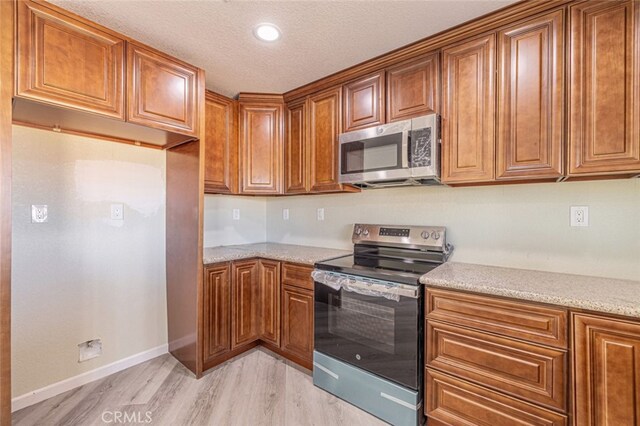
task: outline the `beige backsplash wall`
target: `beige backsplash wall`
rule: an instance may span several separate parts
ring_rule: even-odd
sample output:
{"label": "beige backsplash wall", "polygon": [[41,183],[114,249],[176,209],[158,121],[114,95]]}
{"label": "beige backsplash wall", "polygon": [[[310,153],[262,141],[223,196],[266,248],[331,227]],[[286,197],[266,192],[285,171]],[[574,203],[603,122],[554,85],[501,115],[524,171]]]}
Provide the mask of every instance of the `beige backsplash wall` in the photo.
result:
{"label": "beige backsplash wall", "polygon": [[[266,241],[267,236],[266,213],[267,202],[265,197],[217,195],[205,195],[204,212],[204,247],[209,247],[221,245],[246,244]],[[240,209],[240,220],[233,220],[233,209]]]}
{"label": "beige backsplash wall", "polygon": [[[18,396],[167,343],[165,245],[165,155],[162,151],[13,126],[13,157],[12,356],[13,397]],[[78,343],[101,337],[103,344],[103,356],[78,364]],[[31,224],[30,204],[48,204],[50,220],[42,224]],[[124,203],[124,221],[111,221],[110,203]]]}
{"label": "beige backsplash wall", "polygon": [[[268,198],[267,203],[267,241],[313,245],[337,248],[350,248],[351,226],[356,222],[390,224],[441,225],[448,227],[448,240],[456,246],[452,260],[465,262],[640,280],[640,179],[581,182],[574,182],[456,188],[442,187],[420,187],[371,190],[356,194],[346,194]],[[589,206],[589,228],[570,228],[570,206]],[[317,208],[325,208],[325,221],[316,221]],[[282,214],[284,207],[289,209],[290,219],[284,222]]]}

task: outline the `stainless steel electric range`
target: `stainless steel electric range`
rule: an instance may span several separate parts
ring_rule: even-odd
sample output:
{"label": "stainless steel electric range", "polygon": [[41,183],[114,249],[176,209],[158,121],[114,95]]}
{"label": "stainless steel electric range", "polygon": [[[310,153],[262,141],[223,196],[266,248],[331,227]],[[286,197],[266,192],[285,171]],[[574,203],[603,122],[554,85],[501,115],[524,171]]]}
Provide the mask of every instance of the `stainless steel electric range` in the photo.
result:
{"label": "stainless steel electric range", "polygon": [[424,331],[423,288],[419,283],[419,277],[447,260],[453,248],[446,240],[446,231],[444,227],[374,225],[356,224],[353,231],[354,254],[317,263],[314,272],[314,347],[313,379],[314,384],[394,425],[413,425],[422,424]]}

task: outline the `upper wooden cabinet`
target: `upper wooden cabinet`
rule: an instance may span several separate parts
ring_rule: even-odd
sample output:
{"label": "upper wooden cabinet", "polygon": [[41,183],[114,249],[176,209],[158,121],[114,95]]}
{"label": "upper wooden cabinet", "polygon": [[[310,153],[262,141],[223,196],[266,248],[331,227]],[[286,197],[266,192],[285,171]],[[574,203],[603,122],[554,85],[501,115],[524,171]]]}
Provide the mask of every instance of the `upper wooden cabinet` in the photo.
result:
{"label": "upper wooden cabinet", "polygon": [[358,80],[349,83],[343,86],[344,96],[343,119],[344,117],[343,127],[345,132],[381,124],[385,123],[385,95],[384,91],[385,81],[385,73],[384,71],[364,77]]}
{"label": "upper wooden cabinet", "polygon": [[127,90],[128,108],[128,121],[130,122],[180,133],[195,134],[197,122],[198,88],[197,84],[198,76],[198,69],[190,65],[134,43],[127,43],[127,68],[128,86]]}
{"label": "upper wooden cabinet", "polygon": [[640,5],[637,0],[622,1],[589,1],[570,6],[570,60],[569,99],[570,105],[569,138],[569,175],[594,174],[609,174],[640,171]]}
{"label": "upper wooden cabinet", "polygon": [[238,146],[237,123],[237,103],[233,100],[207,90],[205,104],[205,191],[209,193],[238,193]]}
{"label": "upper wooden cabinet", "polygon": [[124,120],[124,60],[125,42],[115,34],[93,25],[87,21],[74,19],[42,4],[31,2],[19,1],[17,5],[17,24],[18,38],[17,61],[17,96],[116,118]]}
{"label": "upper wooden cabinet", "polygon": [[232,349],[252,342],[258,339],[260,331],[259,304],[259,268],[257,260],[247,260],[232,263],[232,270]]}
{"label": "upper wooden cabinet", "polygon": [[309,97],[309,138],[310,160],[310,191],[315,192],[325,192],[338,191],[342,189],[338,181],[339,175],[338,165],[339,146],[338,137],[341,132],[342,110],[342,87],[337,87]]}
{"label": "upper wooden cabinet", "polygon": [[231,286],[230,267],[227,263],[206,268],[204,280],[203,298],[204,302],[203,321],[203,361],[205,364],[215,358],[228,352],[231,348]]}
{"label": "upper wooden cabinet", "polygon": [[435,52],[423,57],[400,64],[387,70],[387,85],[386,90],[387,94],[386,105],[387,112],[386,117],[388,122],[406,119],[439,111],[439,53]]}
{"label": "upper wooden cabinet", "polygon": [[574,364],[575,394],[575,426],[599,426],[640,425],[640,323],[581,314],[573,314],[574,332]]}
{"label": "upper wooden cabinet", "polygon": [[309,192],[309,154],[307,129],[308,107],[306,100],[302,100],[287,104],[286,109],[285,144],[285,193],[292,194]]}
{"label": "upper wooden cabinet", "polygon": [[495,35],[491,34],[443,49],[443,90],[444,96],[442,114],[442,181],[449,184],[493,181],[495,174]]}
{"label": "upper wooden cabinet", "polygon": [[261,95],[241,94],[239,98],[240,136],[240,192],[244,194],[277,194],[282,193],[282,174],[283,152],[282,134],[284,106],[280,95]]}
{"label": "upper wooden cabinet", "polygon": [[563,176],[564,79],[564,9],[554,12],[523,23],[519,23],[503,30],[498,33],[498,118],[497,157],[497,179],[550,178]]}

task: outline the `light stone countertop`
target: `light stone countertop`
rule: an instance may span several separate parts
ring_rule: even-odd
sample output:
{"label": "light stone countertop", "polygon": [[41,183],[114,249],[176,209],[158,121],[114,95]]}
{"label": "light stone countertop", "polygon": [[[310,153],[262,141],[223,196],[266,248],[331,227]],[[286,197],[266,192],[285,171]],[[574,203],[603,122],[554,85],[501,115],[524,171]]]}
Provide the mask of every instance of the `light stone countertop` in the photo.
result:
{"label": "light stone countertop", "polygon": [[420,283],[430,286],[481,293],[588,310],[640,318],[640,281],[614,279],[557,273],[480,265],[452,262],[448,262],[427,273],[420,278]]}
{"label": "light stone countertop", "polygon": [[312,265],[320,261],[351,254],[352,251],[308,246],[274,243],[257,243],[253,244],[231,245],[204,248],[203,255],[203,261],[205,265],[236,260],[258,257],[269,259],[303,264]]}

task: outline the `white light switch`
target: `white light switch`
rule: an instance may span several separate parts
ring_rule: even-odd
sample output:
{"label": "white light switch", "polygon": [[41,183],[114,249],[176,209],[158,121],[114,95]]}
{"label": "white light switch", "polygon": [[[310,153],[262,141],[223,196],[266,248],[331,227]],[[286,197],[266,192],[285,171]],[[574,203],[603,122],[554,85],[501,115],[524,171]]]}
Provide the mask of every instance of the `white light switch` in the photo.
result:
{"label": "white light switch", "polygon": [[284,209],[283,208],[282,213],[283,220],[289,220],[289,209]]}
{"label": "white light switch", "polygon": [[320,221],[324,221],[325,216],[324,213],[324,208],[318,208],[317,211],[317,220]]}
{"label": "white light switch", "polygon": [[124,218],[124,208],[123,204],[111,204],[111,219],[114,220],[123,220]]}
{"label": "white light switch", "polygon": [[31,205],[31,223],[43,223],[48,222],[48,205]]}
{"label": "white light switch", "polygon": [[235,220],[240,220],[240,209],[233,209],[232,216],[234,221]]}
{"label": "white light switch", "polygon": [[571,206],[571,227],[589,227],[589,210],[588,206]]}

